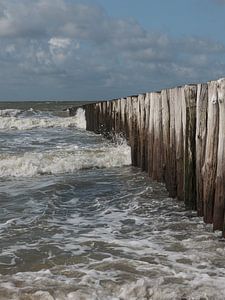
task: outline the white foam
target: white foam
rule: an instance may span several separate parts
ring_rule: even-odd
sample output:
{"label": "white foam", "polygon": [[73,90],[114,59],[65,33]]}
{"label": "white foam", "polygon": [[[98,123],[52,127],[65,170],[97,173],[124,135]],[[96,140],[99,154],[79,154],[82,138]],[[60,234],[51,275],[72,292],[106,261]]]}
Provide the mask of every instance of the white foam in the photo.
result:
{"label": "white foam", "polygon": [[13,115],[8,116],[5,111],[5,116],[4,118],[0,118],[0,130],[27,130],[35,128],[45,128],[60,127],[64,128],[71,127],[75,127],[83,129],[86,129],[86,126],[85,113],[83,109],[79,108],[76,115],[72,117],[57,117],[35,116],[29,117],[19,118]]}
{"label": "white foam", "polygon": [[82,108],[78,108],[77,112],[76,110],[76,116],[75,114],[77,121],[76,127],[77,125],[77,127],[82,129],[86,129],[86,123],[85,112]]}
{"label": "white foam", "polygon": [[[0,287],[1,291],[4,295],[4,299],[24,299],[28,297],[33,300],[50,300],[54,299],[59,300],[109,300],[145,300],[150,299],[155,300],[194,299],[213,299],[224,300],[224,295],[223,278],[219,278],[219,282],[213,278],[211,282],[203,281],[201,286],[196,286],[193,281],[188,284],[179,284],[174,282],[166,283],[163,277],[157,279],[143,277],[137,280],[132,280],[122,285],[118,284],[114,281],[110,280],[110,273],[104,272],[97,272],[90,271],[84,272],[81,277],[77,278],[67,277],[64,275],[57,275],[48,270],[46,271],[42,270],[37,272],[26,272],[14,274],[9,280],[15,282],[19,282],[18,288],[11,282],[0,282]],[[100,278],[108,283],[105,287],[100,283]],[[81,278],[90,277],[85,284]],[[55,288],[53,293],[51,288],[53,285]],[[23,297],[17,298],[18,293]],[[32,293],[32,289],[37,291]],[[112,279],[113,277],[113,272],[111,272]],[[65,270],[70,273],[69,269]]]}
{"label": "white foam", "polygon": [[0,111],[0,117],[15,117],[22,112],[21,110],[17,109],[3,109],[1,110]]}
{"label": "white foam", "polygon": [[44,300],[54,300],[54,299],[48,292],[42,291],[38,291],[36,292],[31,296],[33,296],[32,299],[37,300],[41,300],[39,299]]}
{"label": "white foam", "polygon": [[149,285],[148,281],[143,278],[141,279],[140,279],[136,282],[130,284],[126,284],[121,288],[119,296],[119,299],[127,299],[131,300],[142,299],[151,299],[154,293],[152,289],[150,287],[150,283]]}
{"label": "white foam", "polygon": [[73,172],[80,169],[97,168],[102,168],[117,167],[131,164],[130,153],[130,147],[125,144],[116,146],[112,145],[109,146],[95,149],[89,149],[75,150],[77,149],[71,150],[70,147],[64,147],[64,149],[56,149],[51,151],[41,152],[27,152],[22,155],[0,155],[0,177],[8,177],[6,176],[20,177],[35,176],[41,174],[53,174]]}

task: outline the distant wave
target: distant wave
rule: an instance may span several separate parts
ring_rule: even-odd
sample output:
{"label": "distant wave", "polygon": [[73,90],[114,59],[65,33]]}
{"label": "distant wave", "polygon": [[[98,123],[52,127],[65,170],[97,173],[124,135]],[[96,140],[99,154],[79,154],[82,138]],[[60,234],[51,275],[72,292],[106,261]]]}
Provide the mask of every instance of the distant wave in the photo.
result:
{"label": "distant wave", "polygon": [[125,144],[115,146],[113,145],[106,146],[96,149],[78,149],[72,151],[66,147],[63,149],[59,149],[43,152],[27,152],[21,155],[0,154],[0,177],[24,177],[51,174],[70,173],[80,169],[99,168],[104,168],[117,167],[131,164],[130,147]]}
{"label": "distant wave", "polygon": [[0,117],[15,117],[22,113],[22,110],[16,109],[3,109],[1,110],[0,111]]}
{"label": "distant wave", "polygon": [[73,117],[61,117],[41,115],[33,115],[30,117],[16,117],[23,111],[10,109],[10,110],[0,110],[0,116],[5,116],[0,119],[0,130],[27,130],[35,128],[43,128],[62,127],[66,128],[67,127],[74,127],[86,129],[86,125],[85,114],[84,110],[79,108],[75,116]]}

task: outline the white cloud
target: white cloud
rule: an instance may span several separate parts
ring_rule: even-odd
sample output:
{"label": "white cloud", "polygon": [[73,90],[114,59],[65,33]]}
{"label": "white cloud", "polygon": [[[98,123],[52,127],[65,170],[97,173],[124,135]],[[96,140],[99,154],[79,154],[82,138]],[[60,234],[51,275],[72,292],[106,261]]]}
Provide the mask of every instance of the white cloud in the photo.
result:
{"label": "white cloud", "polygon": [[68,38],[60,38],[54,37],[52,38],[48,41],[48,42],[51,48],[54,49],[65,49],[69,47],[71,43],[71,40]]}
{"label": "white cloud", "polygon": [[0,40],[1,44],[0,53],[0,87],[2,91],[8,87],[9,93],[11,82],[22,93],[26,93],[26,85],[28,81],[31,87],[44,82],[49,86],[49,94],[59,86],[67,98],[69,93],[75,97],[82,97],[96,98],[120,96],[135,92],[144,91],[185,82],[205,80],[220,76],[224,73],[225,48],[223,44],[202,38],[187,37],[184,39],[172,37],[162,33],[156,33],[145,30],[138,22],[132,19],[125,20],[112,18],[100,7],[76,1],[58,0],[0,0]]}

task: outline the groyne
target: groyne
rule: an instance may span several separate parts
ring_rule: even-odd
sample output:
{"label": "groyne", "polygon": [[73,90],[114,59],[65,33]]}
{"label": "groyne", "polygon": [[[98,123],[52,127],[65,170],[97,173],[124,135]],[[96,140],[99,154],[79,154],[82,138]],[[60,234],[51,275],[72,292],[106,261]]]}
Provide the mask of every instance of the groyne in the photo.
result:
{"label": "groyne", "polygon": [[163,90],[159,92],[152,92],[109,101],[105,101],[84,105],[87,124],[87,130],[106,134],[110,132],[123,134],[126,138],[131,147],[132,157],[132,164],[147,172],[152,179],[165,183],[171,197],[175,197],[184,202],[187,209],[197,210],[199,216],[203,217],[205,222],[213,224],[214,230],[221,230],[225,237],[225,118],[225,78],[202,84],[194,84]]}

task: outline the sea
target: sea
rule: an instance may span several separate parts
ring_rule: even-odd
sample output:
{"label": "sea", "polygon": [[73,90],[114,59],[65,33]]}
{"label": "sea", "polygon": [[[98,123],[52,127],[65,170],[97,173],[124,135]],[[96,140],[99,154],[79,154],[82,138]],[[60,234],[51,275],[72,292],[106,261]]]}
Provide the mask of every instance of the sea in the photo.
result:
{"label": "sea", "polygon": [[142,171],[131,166],[130,146],[119,136],[110,141],[99,135],[86,131],[85,111],[79,107],[75,116],[69,116],[68,107],[78,106],[82,103],[71,102],[0,102],[0,299],[47,300],[184,300],[225,300],[225,243],[218,232],[213,232],[211,226],[206,224],[192,211],[186,211],[182,203],[169,197],[164,185],[153,181]]}

